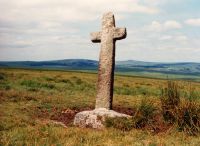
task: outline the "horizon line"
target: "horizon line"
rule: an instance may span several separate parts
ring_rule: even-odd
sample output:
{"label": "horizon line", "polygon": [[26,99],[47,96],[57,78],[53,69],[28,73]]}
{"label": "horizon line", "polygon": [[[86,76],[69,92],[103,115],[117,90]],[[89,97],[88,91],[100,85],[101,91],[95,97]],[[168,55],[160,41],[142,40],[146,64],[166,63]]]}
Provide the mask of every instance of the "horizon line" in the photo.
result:
{"label": "horizon line", "polygon": [[[70,58],[66,59],[61,59],[45,60],[12,60],[14,61],[10,60],[5,61],[7,60],[0,60],[0,62],[41,62],[50,61],[54,61],[69,60],[88,60],[95,61],[99,62],[99,60],[92,59],[82,58]],[[126,60],[115,60],[115,62],[128,61],[135,61],[142,62],[157,63],[200,63],[200,60],[199,62],[197,61],[198,62],[192,61],[148,61],[140,60],[128,59]]]}

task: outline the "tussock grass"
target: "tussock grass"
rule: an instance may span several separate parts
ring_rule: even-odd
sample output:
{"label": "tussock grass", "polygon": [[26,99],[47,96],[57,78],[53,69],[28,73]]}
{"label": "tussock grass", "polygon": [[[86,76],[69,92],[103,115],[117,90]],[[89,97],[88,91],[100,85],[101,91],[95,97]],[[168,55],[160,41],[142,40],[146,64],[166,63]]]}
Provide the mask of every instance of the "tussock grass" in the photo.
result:
{"label": "tussock grass", "polygon": [[1,72],[0,73],[0,80],[4,80],[5,78],[5,74]]}
{"label": "tussock grass", "polygon": [[158,110],[154,105],[152,102],[153,101],[149,101],[145,99],[146,100],[142,100],[141,103],[138,108],[134,116],[133,115],[134,123],[134,127],[137,128],[142,128],[148,125],[152,125],[153,123],[153,119],[155,115],[157,110]]}
{"label": "tussock grass", "polygon": [[127,117],[121,118],[122,117],[112,118],[106,118],[105,123],[104,123],[106,127],[111,127],[124,131],[129,131],[133,129],[134,128],[140,129],[145,127],[149,125],[153,125],[153,120],[156,113],[157,109],[152,103],[146,100],[142,100],[140,105],[137,108],[134,115],[130,118],[125,118]]}
{"label": "tussock grass", "polygon": [[164,89],[162,89],[162,94],[160,100],[161,98],[162,109],[163,115],[165,120],[169,122],[173,122],[175,121],[175,117],[177,113],[175,111],[178,106],[180,103],[180,90],[177,83],[170,81],[167,82],[167,87]]}
{"label": "tussock grass", "polygon": [[178,129],[185,132],[190,135],[195,135],[199,134],[200,130],[200,104],[193,101],[186,101],[182,103],[181,104],[177,109],[177,113],[176,117]]}
{"label": "tussock grass", "polygon": [[187,133],[188,134],[192,135],[196,135],[199,134],[200,130],[200,105],[197,99],[196,91],[192,90],[189,90],[189,96],[183,97],[179,96],[181,95],[181,89],[177,83],[176,82],[168,81],[168,87],[163,90],[162,91],[161,101],[162,107],[162,113],[164,118],[167,122],[174,123],[176,124],[178,129]]}
{"label": "tussock grass", "polygon": [[105,121],[104,125],[108,128],[112,127],[123,131],[131,131],[129,130],[133,129],[134,125],[133,120],[132,118],[120,117],[114,118],[108,117],[110,118],[106,118]]}

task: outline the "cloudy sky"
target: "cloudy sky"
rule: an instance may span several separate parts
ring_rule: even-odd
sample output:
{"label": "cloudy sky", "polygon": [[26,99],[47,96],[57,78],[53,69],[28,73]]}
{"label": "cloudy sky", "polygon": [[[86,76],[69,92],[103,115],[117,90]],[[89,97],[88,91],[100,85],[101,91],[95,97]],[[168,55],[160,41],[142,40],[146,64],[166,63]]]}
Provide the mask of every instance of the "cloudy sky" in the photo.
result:
{"label": "cloudy sky", "polygon": [[116,56],[116,60],[130,60],[155,61],[176,62],[185,61],[200,62],[200,0],[93,0],[8,0],[0,0],[0,61],[38,60],[53,60],[58,59],[81,58],[98,60],[100,48],[100,44],[93,44],[90,40],[89,32],[100,31],[101,27],[101,20],[102,14],[108,11],[112,11],[115,15],[117,27],[127,27],[127,38],[123,40],[117,41]]}

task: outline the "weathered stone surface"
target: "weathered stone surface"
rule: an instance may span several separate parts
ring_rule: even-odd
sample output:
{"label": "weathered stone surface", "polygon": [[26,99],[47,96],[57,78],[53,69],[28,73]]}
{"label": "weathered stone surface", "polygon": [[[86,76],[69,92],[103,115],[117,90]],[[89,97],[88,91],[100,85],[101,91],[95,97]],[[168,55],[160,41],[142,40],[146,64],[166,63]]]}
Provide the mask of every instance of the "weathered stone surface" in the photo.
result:
{"label": "weathered stone surface", "polygon": [[112,110],[113,88],[114,79],[115,57],[115,42],[126,37],[126,29],[124,28],[116,28],[115,26],[115,22],[114,15],[110,12],[105,14],[104,13],[102,20],[102,30],[99,32],[95,32],[91,33],[91,38],[92,42],[101,42],[101,48],[99,60],[98,78],[97,93],[95,110],[91,111],[85,111],[78,113],[75,115],[74,124],[80,127],[89,127],[94,128],[101,129],[104,127],[103,122],[104,122],[106,117],[130,117],[130,116],[116,112]]}
{"label": "weathered stone surface", "polygon": [[76,115],[74,121],[74,125],[84,128],[84,127],[88,127],[97,129],[101,129],[104,128],[103,122],[105,121],[106,117],[113,117],[111,118],[118,117],[131,117],[128,115],[119,113],[112,110],[108,110],[105,108],[100,108],[90,111],[84,111],[77,114]]}
{"label": "weathered stone surface", "polygon": [[126,29],[124,28],[116,28],[115,26],[115,22],[114,15],[110,12],[104,14],[102,20],[102,30],[99,32],[95,32],[91,33],[91,38],[92,42],[101,42],[101,48],[99,60],[98,79],[97,91],[96,104],[96,108],[101,108],[112,109],[113,91],[114,76],[115,60],[115,41],[117,40],[124,39],[126,36]]}

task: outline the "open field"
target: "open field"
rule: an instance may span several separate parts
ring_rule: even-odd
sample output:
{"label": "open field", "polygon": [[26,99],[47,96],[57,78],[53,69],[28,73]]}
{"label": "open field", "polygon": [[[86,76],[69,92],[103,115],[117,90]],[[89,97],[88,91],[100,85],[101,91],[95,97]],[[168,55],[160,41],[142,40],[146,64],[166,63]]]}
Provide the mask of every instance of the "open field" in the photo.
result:
{"label": "open field", "polygon": [[[87,145],[87,146],[100,145],[111,146],[109,145],[122,146],[127,145],[140,146],[147,145],[151,146],[172,145],[190,145],[198,146],[200,142],[200,135],[198,134],[194,136],[189,135],[184,131],[178,130],[176,124],[166,124],[159,114],[155,114],[156,119],[151,116],[150,126],[148,125],[126,131],[111,127],[103,130],[83,129],[74,127],[72,123],[74,115],[79,111],[89,109],[93,109],[95,104],[97,74],[93,73],[70,72],[60,71],[30,70],[16,69],[0,69],[0,145],[57,145],[78,146]],[[114,110],[132,115],[136,115],[144,101],[149,106],[148,110],[155,108],[155,112],[162,110],[160,98],[162,88],[166,87],[166,80],[124,76],[115,76],[115,83],[113,104]],[[200,82],[178,81],[175,82],[180,86],[181,92],[182,102],[190,98],[190,91],[195,91],[195,96],[193,96],[196,104],[199,106],[200,100]]]}

